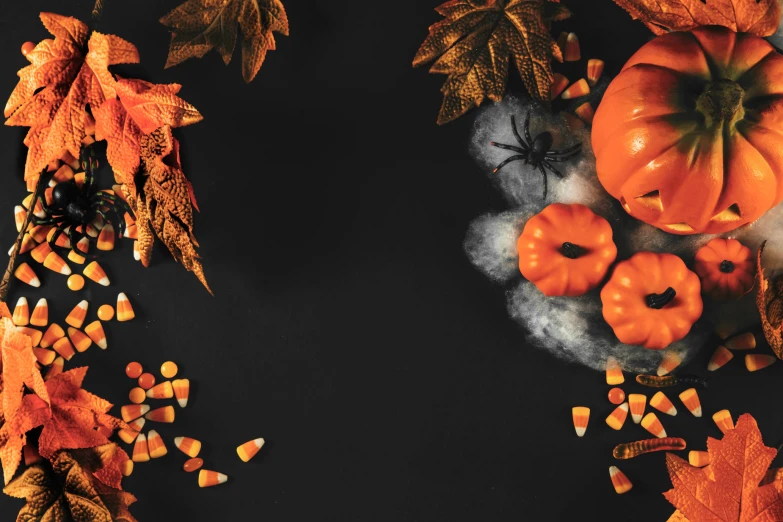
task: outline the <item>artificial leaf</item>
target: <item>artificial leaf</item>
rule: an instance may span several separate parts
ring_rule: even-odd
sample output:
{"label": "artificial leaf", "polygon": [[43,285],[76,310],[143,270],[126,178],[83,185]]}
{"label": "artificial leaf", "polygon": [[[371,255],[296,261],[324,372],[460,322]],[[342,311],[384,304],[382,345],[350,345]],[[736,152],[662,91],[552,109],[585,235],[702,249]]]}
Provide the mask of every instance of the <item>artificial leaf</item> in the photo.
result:
{"label": "artificial leaf", "polygon": [[87,455],[94,450],[80,450],[80,454],[74,451],[59,451],[52,460],[51,466],[47,463],[31,466],[5,487],[4,492],[13,497],[26,499],[27,503],[19,513],[17,521],[38,521],[113,522],[136,522],[128,510],[128,506],[137,500],[134,496],[126,492],[108,486],[96,479],[98,469],[94,465],[101,465],[102,459]]}
{"label": "artificial leaf", "polygon": [[149,265],[155,233],[164,243],[177,261],[183,264],[186,269],[194,273],[201,283],[212,293],[206,281],[196,248],[198,244],[193,234],[193,216],[190,185],[181,168],[178,143],[171,133],[171,128],[166,125],[141,138],[141,156],[143,171],[143,186],[134,194],[127,186],[123,185],[123,191],[136,217],[140,258],[145,267]]}
{"label": "artificial leaf", "polygon": [[777,29],[781,15],[781,9],[778,0],[614,0],[617,4],[626,10],[634,19],[641,20],[656,36],[672,31],[686,31],[703,25],[718,25],[727,27],[736,32],[747,32],[763,37],[772,35]]}
{"label": "artificial leaf", "polygon": [[289,31],[286,13],[280,0],[188,0],[160,19],[161,23],[173,31],[166,68],[176,65],[190,58],[200,58],[213,48],[218,50],[226,64],[230,62],[237,39],[237,25],[241,29],[243,37],[242,50],[242,72],[244,80],[249,83],[254,78],[264,61],[267,51],[275,49],[274,31],[287,36]]}
{"label": "artificial leaf", "polygon": [[552,57],[562,62],[562,52],[548,30],[551,20],[561,20],[570,16],[570,11],[555,1],[540,0],[452,0],[441,5],[435,10],[446,18],[430,27],[429,34],[417,52],[412,65],[417,66],[436,60],[429,72],[449,75],[442,89],[444,98],[438,119],[439,125],[448,122],[462,115],[470,109],[480,105],[486,97],[496,102],[501,100],[505,92],[510,59],[513,59],[528,91],[534,98],[548,100],[553,77],[551,66]]}
{"label": "artificial leaf", "polygon": [[767,241],[764,241],[759,248],[757,256],[757,272],[758,282],[756,293],[756,302],[760,315],[764,334],[770,346],[779,359],[783,359],[783,274],[772,280],[766,278],[761,262],[762,254]]}
{"label": "artificial leaf", "polygon": [[11,319],[3,317],[0,321],[0,349],[2,353],[2,370],[4,389],[2,406],[4,414],[7,419],[11,418],[15,415],[21,404],[25,385],[40,397],[43,401],[48,403],[49,399],[43,379],[35,364],[37,360],[32,350],[31,338],[18,330]]}
{"label": "artificial leaf", "polygon": [[755,418],[746,413],[739,418],[734,429],[727,432],[721,441],[709,437],[707,441],[712,479],[702,469],[692,466],[686,461],[668,452],[666,460],[673,488],[663,494],[683,516],[692,521],[710,520],[727,522],[746,521],[762,522],[783,520],[783,487],[780,481],[760,485],[778,450],[764,446]]}
{"label": "artificial leaf", "polygon": [[0,301],[0,318],[6,317],[7,318],[11,319],[13,316],[6,303],[2,301]]}
{"label": "artificial leaf", "polygon": [[25,142],[29,149],[25,169],[25,180],[34,178],[52,161],[58,159],[65,149],[74,157],[79,158],[82,139],[86,137],[85,124],[86,108],[97,109],[106,99],[115,97],[114,79],[108,69],[110,65],[125,63],[137,63],[139,59],[137,50],[132,44],[116,36],[92,32],[88,38],[88,27],[77,19],[49,13],[41,13],[41,19],[45,27],[56,38],[43,40],[25,57],[32,63],[19,71],[20,80],[5,106],[6,125],[30,126]]}
{"label": "artificial leaf", "polygon": [[107,158],[119,182],[134,187],[134,178],[140,165],[141,137],[163,126],[178,127],[198,122],[203,118],[196,108],[176,96],[182,86],[177,84],[157,85],[140,80],[118,78],[115,87],[117,98],[108,99],[98,108],[93,110],[96,122],[95,139],[107,141]]}

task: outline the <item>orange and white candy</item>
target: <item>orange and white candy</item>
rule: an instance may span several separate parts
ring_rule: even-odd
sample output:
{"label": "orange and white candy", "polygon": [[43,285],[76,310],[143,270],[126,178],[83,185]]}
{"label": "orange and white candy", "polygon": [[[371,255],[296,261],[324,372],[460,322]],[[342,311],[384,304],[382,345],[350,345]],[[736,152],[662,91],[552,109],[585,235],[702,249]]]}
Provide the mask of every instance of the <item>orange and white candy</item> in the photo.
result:
{"label": "orange and white candy", "polygon": [[150,460],[148,445],[146,435],[141,433],[137,436],[133,450],[132,459],[135,462],[146,462]]}
{"label": "orange and white candy", "polygon": [[754,349],[757,345],[755,336],[750,331],[733,337],[724,342],[726,348],[733,350],[747,350]]}
{"label": "orange and white candy", "polygon": [[97,344],[101,349],[107,349],[107,341],[106,337],[105,332],[100,321],[96,320],[86,326],[84,330],[91,340]]}
{"label": "orange and white candy", "polygon": [[120,466],[120,470],[123,476],[126,477],[130,476],[132,474],[134,467],[134,463],[132,459],[130,459],[126,461]]}
{"label": "orange and white candy", "polygon": [[27,216],[27,211],[21,206],[18,205],[14,207],[14,214],[15,222],[17,233],[21,232],[23,226]]}
{"label": "orange and white candy", "polygon": [[65,319],[65,322],[69,325],[75,328],[81,328],[86,317],[89,305],[88,301],[84,300],[78,303]]}
{"label": "orange and white candy", "polygon": [[198,440],[192,438],[180,436],[175,438],[174,441],[176,447],[185,454],[192,458],[197,457],[202,447],[202,443]]}
{"label": "orange and white candy", "polygon": [[237,453],[239,457],[243,462],[247,462],[253,458],[263,446],[265,442],[263,438],[257,438],[252,440],[248,441],[237,447]]}
{"label": "orange and white candy", "polygon": [[174,395],[172,383],[169,381],[164,381],[154,386],[146,391],[147,398],[156,399],[165,399],[172,398]]}
{"label": "orange and white candy", "polygon": [[680,399],[689,411],[696,417],[702,417],[702,408],[698,394],[695,388],[690,388],[678,394]]}
{"label": "orange and white candy", "polygon": [[641,394],[629,394],[628,396],[629,406],[633,421],[636,425],[640,423],[644,414],[647,399],[645,395]]}
{"label": "orange and white candy", "polygon": [[734,429],[734,424],[729,410],[725,409],[717,412],[712,417],[715,423],[721,431],[724,434],[733,429]]}
{"label": "orange and white candy", "polygon": [[133,254],[134,260],[139,261],[140,261],[141,257],[141,254],[139,248],[139,243],[136,239],[133,243]]}
{"label": "orange and white candy", "polygon": [[629,408],[628,403],[625,402],[616,407],[615,410],[606,418],[606,422],[609,427],[615,430],[620,430],[624,424],[626,420]]}
{"label": "orange and white candy", "polygon": [[225,483],[227,480],[227,475],[214,471],[201,469],[199,472],[198,481],[199,487],[203,488],[210,487]]}
{"label": "orange and white candy", "polygon": [[612,482],[614,488],[617,494],[624,494],[632,489],[632,484],[628,478],[626,477],[624,473],[620,471],[618,467],[614,466],[610,466],[609,469],[610,478]]}
{"label": "orange and white candy", "polygon": [[189,395],[189,387],[190,389],[189,379],[177,379],[172,381],[172,385],[174,393],[179,405],[183,408],[187,406]]}
{"label": "orange and white candy", "polygon": [[131,320],[135,317],[135,313],[129,300],[125,293],[120,292],[118,296],[116,311],[117,321],[122,322]]}
{"label": "orange and white candy", "polygon": [[589,59],[587,63],[587,81],[590,86],[595,86],[602,74],[604,69],[605,65],[604,61],[599,59]]}
{"label": "orange and white candy", "polygon": [[[52,229],[52,226],[46,225],[38,225],[29,230],[29,234],[37,243],[46,244],[46,239],[50,230]],[[42,263],[45,255],[42,260],[35,259],[37,262]]]}
{"label": "orange and white candy", "polygon": [[580,44],[577,35],[574,33],[569,33],[566,39],[565,48],[563,54],[564,61],[569,62],[579,61],[581,57]]}
{"label": "orange and white candy", "polygon": [[138,234],[137,225],[135,224],[130,224],[132,225],[128,225],[125,229],[124,237],[130,239],[138,239]]}
{"label": "orange and white candy", "polygon": [[666,433],[660,421],[657,417],[653,412],[648,412],[644,417],[641,422],[641,426],[649,432],[655,436],[659,438],[666,438]]}
{"label": "orange and white candy", "polygon": [[749,354],[745,356],[745,364],[748,371],[753,372],[767,367],[775,363],[776,359],[774,356],[762,354]]}
{"label": "orange and white candy", "polygon": [[45,260],[49,254],[53,252],[48,242],[44,241],[33,249],[30,254],[33,259],[40,264],[44,263]]}
{"label": "orange and white candy", "polygon": [[48,254],[43,263],[44,267],[49,269],[56,273],[67,276],[71,275],[72,271],[65,261],[55,252],[53,251]]}
{"label": "orange and white candy", "polygon": [[103,251],[109,251],[114,248],[115,238],[114,228],[110,223],[106,223],[102,229],[98,237],[97,244],[97,249]]}
{"label": "orange and white candy", "polygon": [[41,347],[46,348],[54,345],[54,343],[65,336],[65,331],[56,323],[52,323],[43,335],[40,345]]}
{"label": "orange and white candy", "polygon": [[689,464],[696,467],[704,467],[710,464],[710,456],[708,452],[704,451],[689,451],[688,458]]}
{"label": "orange and white candy", "polygon": [[[77,242],[76,249],[84,253],[89,253],[90,241],[87,237],[83,237]],[[89,233],[89,227],[88,229],[88,235]]]}
{"label": "orange and white candy", "polygon": [[37,303],[32,313],[30,320],[30,324],[36,326],[43,327],[48,324],[48,313],[49,309],[47,300],[45,298],[41,298]]}
{"label": "orange and white candy", "polygon": [[13,312],[13,318],[12,318],[14,325],[19,326],[25,326],[29,324],[30,318],[30,311],[28,302],[25,297],[20,297],[17,302]]}
{"label": "orange and white candy", "polygon": [[22,242],[20,252],[20,254],[24,254],[33,250],[37,245],[34,241],[29,234],[24,234]]}
{"label": "orange and white candy", "polygon": [[708,363],[707,368],[708,371],[714,371],[724,366],[730,360],[734,357],[733,353],[722,345],[719,345],[711,357]]}
{"label": "orange and white candy", "polygon": [[83,272],[84,276],[93,281],[103,286],[110,286],[110,281],[102,267],[98,263],[97,261],[93,261],[85,267]]}
{"label": "orange and white candy", "polygon": [[618,363],[614,357],[608,357],[606,364],[606,383],[613,386],[621,384],[624,382],[624,378],[623,373]]}
{"label": "orange and white candy", "polygon": [[583,78],[575,82],[562,92],[561,97],[565,100],[577,98],[584,96],[590,93],[590,89],[588,84],[584,78]]}
{"label": "orange and white candy", "polygon": [[89,337],[79,330],[75,328],[70,327],[68,330],[68,335],[74,347],[77,352],[81,353],[85,351],[92,345],[92,341]]}
{"label": "orange and white candy", "polygon": [[[65,231],[62,231],[58,236],[54,244],[59,247],[67,248],[71,248],[71,244],[69,239]],[[52,228],[47,235],[47,241],[50,242],[53,240],[54,236],[57,232],[57,228]]]}
{"label": "orange and white candy", "polygon": [[17,279],[24,283],[36,288],[42,286],[39,279],[33,270],[28,264],[23,262],[15,269],[14,275]]}
{"label": "orange and white candy", "polygon": [[550,88],[550,100],[553,100],[557,98],[569,84],[569,79],[563,75],[559,73],[554,73],[553,78],[553,82]]}
{"label": "orange and white candy", "polygon": [[650,406],[656,409],[661,412],[671,416],[677,416],[677,411],[674,405],[662,391],[658,391],[650,400]]}
{"label": "orange and white candy", "polygon": [[32,348],[34,354],[39,363],[45,366],[52,364],[57,356],[55,352],[49,349],[35,347],[37,348]]}
{"label": "orange and white candy", "polygon": [[591,124],[594,118],[595,112],[590,102],[585,102],[577,107],[574,111],[577,116],[588,125]]}
{"label": "orange and white candy", "polygon": [[140,433],[146,421],[143,417],[140,417],[127,424],[130,427],[121,429],[118,433],[118,435],[122,441],[128,444],[133,442]]}
{"label": "orange and white candy", "polygon": [[75,354],[75,350],[69,339],[67,337],[63,337],[55,342],[52,347],[56,352],[66,360],[70,360]]}
{"label": "orange and white candy", "polygon": [[167,449],[162,439],[158,433],[154,430],[150,430],[147,435],[147,441],[149,454],[151,458],[159,458],[167,454]]}
{"label": "orange and white candy", "polygon": [[682,360],[680,356],[675,352],[671,351],[667,351],[664,355],[660,364],[657,370],[657,376],[663,376],[668,374],[678,366],[681,364]]}
{"label": "orange and white candy", "polygon": [[68,254],[67,259],[77,264],[83,264],[86,262],[86,258],[79,254],[74,250],[70,250]]}
{"label": "orange and white candy", "polygon": [[578,437],[583,437],[584,433],[585,434],[589,419],[590,409],[586,407],[579,406],[572,408],[572,414],[573,422],[576,433]]}
{"label": "orange and white candy", "polygon": [[175,419],[175,411],[173,407],[169,405],[151,411],[145,415],[146,419],[154,422],[169,423],[173,423]]}
{"label": "orange and white candy", "polygon": [[41,331],[33,328],[27,327],[16,327],[17,330],[31,338],[31,344],[33,347],[38,346],[41,340],[43,335]]}
{"label": "orange and white candy", "polygon": [[123,421],[127,423],[136,419],[148,413],[150,409],[150,406],[145,404],[133,404],[131,405],[122,406],[121,410],[121,414]]}

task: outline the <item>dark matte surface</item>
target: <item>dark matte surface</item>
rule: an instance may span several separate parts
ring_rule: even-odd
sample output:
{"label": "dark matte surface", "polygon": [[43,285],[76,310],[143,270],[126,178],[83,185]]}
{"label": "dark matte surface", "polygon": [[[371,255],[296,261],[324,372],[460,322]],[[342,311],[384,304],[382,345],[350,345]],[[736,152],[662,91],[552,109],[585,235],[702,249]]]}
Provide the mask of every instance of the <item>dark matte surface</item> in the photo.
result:
{"label": "dark matte surface", "polygon": [[[408,0],[388,3],[287,1],[293,36],[280,39],[253,84],[242,83],[238,55],[227,69],[215,53],[164,71],[169,33],[155,21],[179,2],[107,0],[101,29],[132,41],[140,49],[143,65],[121,70],[152,81],[183,83],[182,96],[202,111],[205,121],[178,131],[185,165],[202,209],[195,225],[214,299],[160,247],[148,271],[133,262],[127,244],[104,262],[113,283],[107,290],[90,283],[83,293],[95,309],[125,290],[139,314],[135,322],[108,324],[109,350],[92,349],[72,362],[91,366],[85,387],[122,406],[131,386],[122,369],[134,359],[153,369],[170,358],[196,386],[189,407],[178,411],[176,424],[156,426],[170,448],[168,457],[138,466],[125,487],[140,498],[132,511],[140,521],[207,520],[353,521],[664,520],[674,510],[659,494],[670,486],[661,454],[619,464],[636,485],[631,493],[617,498],[609,482],[610,449],[617,443],[643,437],[644,431],[630,424],[616,434],[602,424],[610,409],[602,374],[565,364],[527,345],[522,331],[506,316],[503,288],[495,287],[469,265],[461,246],[468,223],[481,213],[503,209],[502,200],[466,153],[472,115],[440,128],[435,125],[443,77],[411,69],[410,62],[429,25],[438,20],[434,1]],[[706,415],[724,407],[756,415],[770,446],[783,441],[783,422],[775,404],[782,365],[749,375],[737,358],[702,396]],[[613,73],[650,34],[609,0],[572,1],[575,18],[558,27],[577,30],[586,55],[603,57]],[[20,44],[47,36],[36,15],[42,9],[87,18],[92,1],[18,1],[0,4],[1,93],[11,93],[23,61]],[[24,129],[1,127],[0,158],[2,165],[0,243],[5,249],[13,241],[12,205],[23,197]],[[229,484],[200,491],[171,440],[180,434],[203,440],[206,466],[229,474]],[[53,318],[62,319],[79,298],[65,289],[65,278],[39,270],[46,282],[40,292],[16,285],[10,298],[49,296]],[[685,435],[691,448],[704,449],[706,436],[719,434],[709,418],[695,420],[682,409],[675,419],[662,419],[671,435]],[[578,403],[594,408],[586,438],[574,437],[569,409]],[[268,446],[250,464],[241,464],[234,451],[239,442],[264,436]],[[0,496],[0,520],[12,520],[22,501]],[[702,372],[708,352],[692,368]]]}

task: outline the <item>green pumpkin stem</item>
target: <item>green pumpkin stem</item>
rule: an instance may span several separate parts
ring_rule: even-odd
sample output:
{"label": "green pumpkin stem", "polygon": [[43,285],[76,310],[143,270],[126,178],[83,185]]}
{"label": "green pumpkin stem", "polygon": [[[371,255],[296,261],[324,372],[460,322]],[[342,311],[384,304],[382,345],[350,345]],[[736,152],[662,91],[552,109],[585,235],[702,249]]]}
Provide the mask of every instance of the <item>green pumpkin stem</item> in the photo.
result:
{"label": "green pumpkin stem", "polygon": [[645,299],[648,307],[655,309],[661,309],[668,304],[674,299],[676,295],[676,291],[672,287],[668,287],[663,293],[657,294],[651,294],[647,295]]}
{"label": "green pumpkin stem", "polygon": [[581,256],[585,253],[585,249],[575,244],[568,242],[564,242],[561,247],[561,253],[566,257],[570,259],[576,259]]}
{"label": "green pumpkin stem", "polygon": [[735,81],[728,79],[718,79],[708,84],[704,90],[698,97],[696,103],[696,109],[704,115],[706,127],[711,127],[723,124],[732,125],[744,117],[743,97],[744,89]]}
{"label": "green pumpkin stem", "polygon": [[720,265],[719,270],[723,273],[729,274],[733,272],[735,270],[735,266],[733,262],[729,260],[723,260]]}

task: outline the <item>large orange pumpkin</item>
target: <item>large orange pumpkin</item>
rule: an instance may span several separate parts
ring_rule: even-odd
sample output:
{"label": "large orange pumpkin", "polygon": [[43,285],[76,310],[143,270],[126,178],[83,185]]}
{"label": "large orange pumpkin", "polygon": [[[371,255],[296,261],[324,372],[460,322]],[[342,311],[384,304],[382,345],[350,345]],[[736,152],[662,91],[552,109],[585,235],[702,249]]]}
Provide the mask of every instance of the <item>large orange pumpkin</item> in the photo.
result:
{"label": "large orange pumpkin", "polygon": [[629,215],[674,234],[722,233],[754,221],[783,199],[783,58],[766,40],[747,34],[738,34],[726,28],[710,26],[659,36],[638,50],[608,87],[593,120],[592,139],[599,180],[610,194],[619,200]]}

